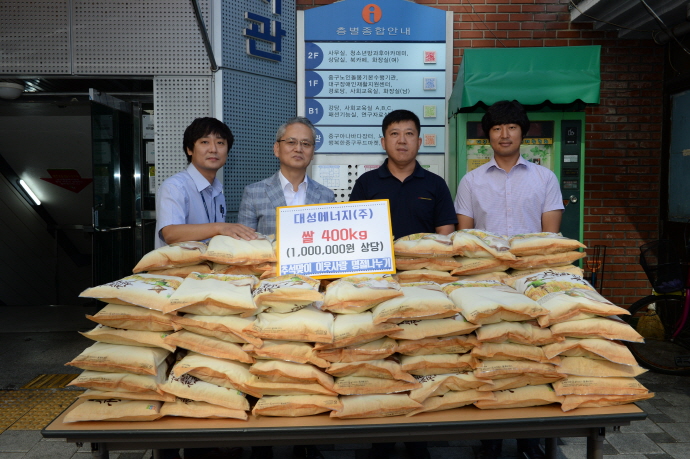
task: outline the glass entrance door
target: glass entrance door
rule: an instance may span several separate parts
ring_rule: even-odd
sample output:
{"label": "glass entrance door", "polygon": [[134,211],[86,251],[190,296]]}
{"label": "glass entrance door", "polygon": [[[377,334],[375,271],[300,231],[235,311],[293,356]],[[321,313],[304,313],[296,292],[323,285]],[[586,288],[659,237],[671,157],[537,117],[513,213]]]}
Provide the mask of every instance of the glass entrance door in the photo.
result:
{"label": "glass entrance door", "polygon": [[131,104],[95,90],[90,89],[94,194],[92,214],[94,232],[93,239],[93,285],[100,285],[129,275],[135,263],[135,231],[136,227],[135,214],[135,171],[134,148],[139,139],[134,139],[134,116]]}

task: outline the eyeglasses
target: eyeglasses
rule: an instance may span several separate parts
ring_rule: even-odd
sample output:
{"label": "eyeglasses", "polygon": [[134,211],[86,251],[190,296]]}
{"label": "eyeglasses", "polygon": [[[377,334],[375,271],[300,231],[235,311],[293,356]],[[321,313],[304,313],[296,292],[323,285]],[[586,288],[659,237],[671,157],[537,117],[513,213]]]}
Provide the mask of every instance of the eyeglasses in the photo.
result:
{"label": "eyeglasses", "polygon": [[290,138],[286,139],[279,140],[276,142],[285,142],[288,147],[293,148],[295,148],[299,143],[303,148],[307,149],[311,148],[315,145],[314,144],[308,141],[304,140],[299,141],[293,138]]}

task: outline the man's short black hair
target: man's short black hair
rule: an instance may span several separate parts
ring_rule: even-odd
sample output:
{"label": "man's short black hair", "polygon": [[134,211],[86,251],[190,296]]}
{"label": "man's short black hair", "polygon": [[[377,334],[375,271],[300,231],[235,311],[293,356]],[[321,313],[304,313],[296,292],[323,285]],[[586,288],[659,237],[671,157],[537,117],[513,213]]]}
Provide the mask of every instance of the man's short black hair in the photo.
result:
{"label": "man's short black hair", "polygon": [[187,151],[193,151],[195,142],[201,138],[213,134],[227,141],[229,151],[234,143],[234,137],[230,129],[227,125],[215,118],[209,117],[197,118],[185,129],[183,140],[183,148],[188,162],[191,162],[191,156],[187,155]]}
{"label": "man's short black hair", "polygon": [[420,121],[417,115],[408,110],[400,109],[399,110],[395,110],[387,114],[384,118],[382,124],[382,131],[385,138],[387,128],[392,124],[405,121],[414,121],[418,135],[420,132]]}
{"label": "man's short black hair", "polygon": [[526,136],[530,126],[530,121],[523,106],[517,101],[502,100],[492,104],[487,110],[481,121],[483,130],[487,138],[489,138],[489,132],[493,126],[507,124],[516,124],[520,126],[522,131],[522,138]]}

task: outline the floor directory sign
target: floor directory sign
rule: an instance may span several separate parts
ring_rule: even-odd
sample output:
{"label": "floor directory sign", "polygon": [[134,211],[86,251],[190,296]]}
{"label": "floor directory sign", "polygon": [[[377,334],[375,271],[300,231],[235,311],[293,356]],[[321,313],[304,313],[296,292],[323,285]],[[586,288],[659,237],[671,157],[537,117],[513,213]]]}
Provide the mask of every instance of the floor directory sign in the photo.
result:
{"label": "floor directory sign", "polygon": [[446,11],[402,0],[346,0],[332,4],[307,10],[303,14],[301,37],[298,41],[298,49],[303,46],[298,63],[298,112],[311,120],[317,128],[316,155],[381,154],[381,124],[385,115],[394,109],[409,109],[420,118],[423,143],[418,153],[444,155],[446,151],[446,96],[450,93],[452,64],[449,52],[448,21]]}

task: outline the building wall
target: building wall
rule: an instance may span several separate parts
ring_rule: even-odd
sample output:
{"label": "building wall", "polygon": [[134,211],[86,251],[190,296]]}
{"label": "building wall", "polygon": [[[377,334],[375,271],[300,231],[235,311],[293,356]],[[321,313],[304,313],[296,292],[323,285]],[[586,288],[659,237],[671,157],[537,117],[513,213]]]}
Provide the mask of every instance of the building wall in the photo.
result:
{"label": "building wall", "polygon": [[[649,294],[651,288],[638,262],[639,245],[659,237],[660,181],[663,90],[663,68],[664,48],[649,40],[621,40],[612,32],[595,31],[591,24],[570,24],[569,0],[474,0],[467,2],[436,0],[415,0],[416,3],[454,12],[454,80],[461,62],[464,48],[535,47],[601,45],[601,99],[599,105],[586,109],[586,137],[584,243],[590,246],[603,245],[607,246],[603,294],[614,303],[627,307],[644,295]],[[304,9],[334,3],[334,0],[297,0],[297,8]]]}

